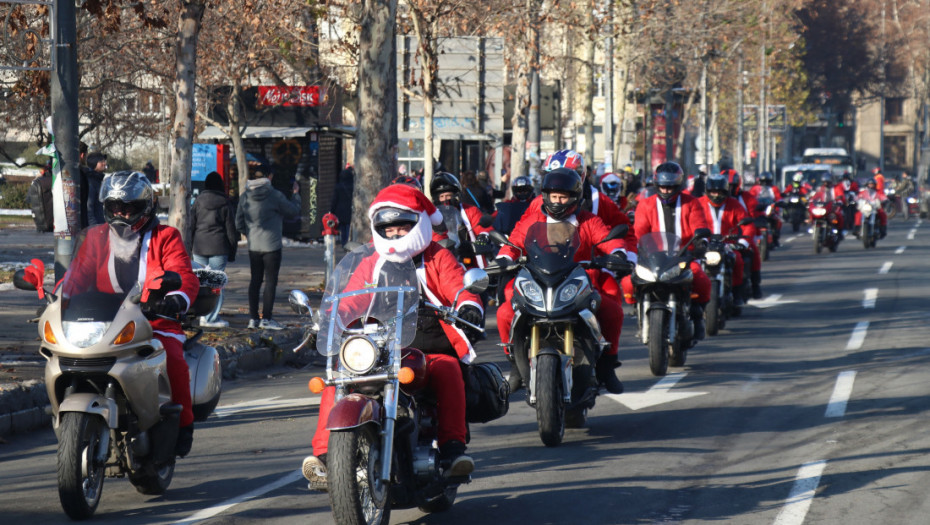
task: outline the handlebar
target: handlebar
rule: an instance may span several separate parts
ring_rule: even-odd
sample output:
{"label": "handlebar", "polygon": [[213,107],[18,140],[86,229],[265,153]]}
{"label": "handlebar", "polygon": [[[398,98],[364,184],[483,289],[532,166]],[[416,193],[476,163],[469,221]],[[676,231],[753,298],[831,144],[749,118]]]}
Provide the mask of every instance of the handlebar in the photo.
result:
{"label": "handlebar", "polygon": [[450,306],[436,305],[429,302],[424,302],[425,306],[429,307],[439,313],[441,318],[446,321],[452,320],[457,324],[461,323],[461,324],[481,333],[485,332],[484,328],[475,325],[458,317],[454,308]]}

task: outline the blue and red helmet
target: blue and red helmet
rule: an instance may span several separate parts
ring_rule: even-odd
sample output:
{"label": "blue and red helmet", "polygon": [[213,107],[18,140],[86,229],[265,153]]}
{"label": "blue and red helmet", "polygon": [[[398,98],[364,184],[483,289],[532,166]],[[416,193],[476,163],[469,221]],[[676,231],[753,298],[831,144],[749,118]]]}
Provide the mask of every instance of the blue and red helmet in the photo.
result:
{"label": "blue and red helmet", "polygon": [[551,171],[560,168],[568,168],[575,171],[584,179],[586,175],[585,170],[585,162],[582,155],[573,150],[566,149],[555,152],[548,156],[544,164],[544,171]]}

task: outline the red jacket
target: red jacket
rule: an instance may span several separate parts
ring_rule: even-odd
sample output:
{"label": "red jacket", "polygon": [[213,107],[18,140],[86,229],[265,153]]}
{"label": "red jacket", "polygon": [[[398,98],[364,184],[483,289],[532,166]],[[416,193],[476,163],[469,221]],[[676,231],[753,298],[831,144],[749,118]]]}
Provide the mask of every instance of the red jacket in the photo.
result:
{"label": "red jacket", "polygon": [[[608,235],[610,230],[600,218],[591,213],[584,210],[580,210],[566,220],[573,221],[577,228],[580,245],[575,255],[575,261],[582,262],[588,260],[594,246]],[[510,242],[522,250],[529,227],[538,222],[545,222],[551,219],[542,211],[541,200],[539,205],[533,202],[516,225],[509,238]],[[615,239],[596,246],[597,251],[603,254],[608,254],[618,250],[627,250],[627,246],[625,239]],[[503,245],[498,256],[516,260],[520,254],[519,250],[507,245]]]}
{"label": "red jacket", "polygon": [[[139,275],[144,277],[142,301],[147,301],[149,294],[149,288],[158,288],[152,282],[154,278],[161,276],[166,270],[176,272],[182,277],[182,288],[167,295],[180,295],[187,301],[188,309],[198,295],[200,282],[193,272],[189,256],[182,241],[180,233],[176,228],[158,224],[154,229],[150,230],[143,234]],[[70,296],[90,290],[96,290],[106,293],[130,292],[120,288],[113,269],[114,258],[109,249],[109,225],[103,224],[89,228],[86,237],[70,266],[63,290],[64,296]],[[153,331],[180,335],[179,339],[183,339],[183,331],[179,322],[158,318],[151,321]]]}
{"label": "red jacket", "polygon": [[[738,226],[739,222],[743,219],[749,217],[747,212],[738,201],[730,197],[727,198],[723,205],[719,208],[714,207],[711,203],[709,197],[705,195],[699,198],[701,208],[704,213],[706,221],[713,234],[729,235],[736,228],[736,233],[742,233],[743,236],[750,236],[754,235],[754,228],[753,224]],[[723,209],[719,216],[715,213],[719,209]]]}
{"label": "red jacket", "polygon": [[[592,187],[591,211],[589,212],[600,218],[609,230],[620,224],[630,224],[629,217],[618,208],[617,204],[596,189]],[[625,238],[626,250],[630,253],[636,253],[636,235],[631,227]],[[541,209],[543,201],[543,196],[539,195],[531,203],[526,213],[528,214],[531,209]]]}
{"label": "red jacket", "polygon": [[[452,253],[435,242],[431,242],[423,252],[422,262],[417,271],[420,284],[421,298],[431,303],[448,306],[452,306],[457,292],[462,289],[465,270]],[[380,257],[376,252],[361,262],[347,283],[344,292],[359,290],[377,281],[376,270]],[[474,349],[462,330],[441,320],[439,320],[444,332],[461,360],[466,363],[471,362],[476,356]],[[465,290],[459,296],[456,308],[466,304],[473,305],[483,312],[480,297]],[[430,349],[421,349],[428,354]]]}
{"label": "red jacket", "polygon": [[658,194],[640,200],[637,206],[634,221],[634,227],[637,240],[645,234],[653,232],[675,232],[682,240],[682,245],[688,244],[693,236],[696,229],[709,227],[698,198],[685,194],[680,194],[677,203],[676,224],[663,226],[664,214],[660,219],[659,209]]}

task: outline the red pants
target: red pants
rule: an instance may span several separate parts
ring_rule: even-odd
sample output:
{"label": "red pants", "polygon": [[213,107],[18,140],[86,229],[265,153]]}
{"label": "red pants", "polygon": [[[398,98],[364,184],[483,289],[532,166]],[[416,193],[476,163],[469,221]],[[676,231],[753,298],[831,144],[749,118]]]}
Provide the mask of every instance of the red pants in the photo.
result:
{"label": "red pants", "polygon": [[[602,335],[610,344],[610,349],[606,351],[604,355],[617,355],[623,320],[623,312],[620,301],[620,289],[613,277],[607,274],[598,271],[599,275],[592,278],[592,284],[597,288],[601,295],[601,306],[595,314],[601,329]],[[513,279],[505,286],[505,299],[497,308],[497,321],[501,342],[510,343],[510,331],[514,316],[512,304],[513,288]]]}
{"label": "red pants", "polygon": [[761,256],[759,251],[758,244],[749,239],[750,249],[752,254],[751,261],[751,271],[756,272],[760,271],[762,263]]}
{"label": "red pants", "polygon": [[[887,226],[887,214],[881,207],[877,207],[877,219],[880,226]],[[855,216],[855,226],[861,226],[861,215],[862,215],[860,211],[856,211]]]}
{"label": "red pants", "polygon": [[[697,295],[695,302],[701,304],[705,304],[710,300],[711,286],[710,280],[704,272],[699,263],[695,260],[690,262],[690,268],[693,274],[692,287],[692,293]],[[634,290],[630,276],[628,274],[621,282],[623,293],[627,304],[635,304],[635,299]],[[740,258],[739,253],[736,258]]]}
{"label": "red pants", "polygon": [[[464,444],[466,440],[465,401],[464,382],[458,359],[442,354],[426,354],[429,388],[436,396],[438,408],[438,442],[440,446],[451,440],[457,440]],[[329,414],[334,404],[336,387],[326,387],[322,393],[316,430],[312,439],[313,454],[318,457],[327,452],[330,432],[327,428]]]}
{"label": "red pants", "polygon": [[739,286],[743,283],[744,277],[744,263],[742,253],[738,251],[734,251],[732,252],[734,264],[732,272],[732,285],[734,288]]}
{"label": "red pants", "polygon": [[192,409],[192,401],[190,389],[190,372],[183,353],[183,343],[174,338],[154,333],[155,338],[161,342],[165,349],[167,357],[166,361],[167,369],[172,395],[172,402],[182,405],[179,425],[183,427],[192,424],[194,420]]}

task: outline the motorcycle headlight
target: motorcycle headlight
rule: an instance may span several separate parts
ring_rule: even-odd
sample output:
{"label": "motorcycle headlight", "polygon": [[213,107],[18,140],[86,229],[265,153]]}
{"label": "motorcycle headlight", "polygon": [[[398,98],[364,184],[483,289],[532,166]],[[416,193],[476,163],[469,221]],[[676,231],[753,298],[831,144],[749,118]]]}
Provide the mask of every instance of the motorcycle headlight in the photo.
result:
{"label": "motorcycle headlight", "polygon": [[720,252],[714,251],[708,251],[705,255],[705,260],[707,264],[715,266],[720,264],[722,257]]}
{"label": "motorcycle headlight", "polygon": [[518,283],[519,289],[526,299],[533,303],[542,304],[544,300],[543,291],[539,285],[529,280],[524,279]]}
{"label": "motorcycle headlight", "polygon": [[868,215],[872,213],[872,205],[863,203],[861,206],[861,213],[865,215]]}
{"label": "motorcycle headlight", "polygon": [[109,323],[103,322],[87,322],[63,321],[62,326],[65,337],[70,343],[80,348],[85,348],[96,344],[102,340],[103,336],[109,327]]}
{"label": "motorcycle headlight", "polygon": [[558,303],[567,303],[572,301],[582,289],[582,284],[576,280],[565,284],[564,284],[558,294]]}
{"label": "motorcycle headlight", "polygon": [[826,215],[826,208],[820,207],[816,207],[811,210],[812,215],[816,217],[821,217],[825,215]]}
{"label": "motorcycle headlight", "polygon": [[789,200],[790,203],[797,203],[801,200],[799,198],[795,197],[791,197]]}
{"label": "motorcycle headlight", "polygon": [[681,274],[682,267],[678,265],[675,265],[661,273],[659,276],[659,281],[667,281],[673,279],[677,277]]}
{"label": "motorcycle headlight", "polygon": [[913,204],[918,202],[918,199],[914,197],[908,197],[907,200],[908,203]]}
{"label": "motorcycle headlight", "polygon": [[635,272],[636,276],[644,281],[651,282],[656,281],[656,275],[650,270],[646,266],[636,265]]}
{"label": "motorcycle headlight", "polygon": [[344,342],[340,351],[340,359],[343,366],[349,371],[354,374],[359,375],[365,374],[373,368],[377,360],[378,351],[377,347],[373,341],[367,337],[363,336],[352,336]]}

